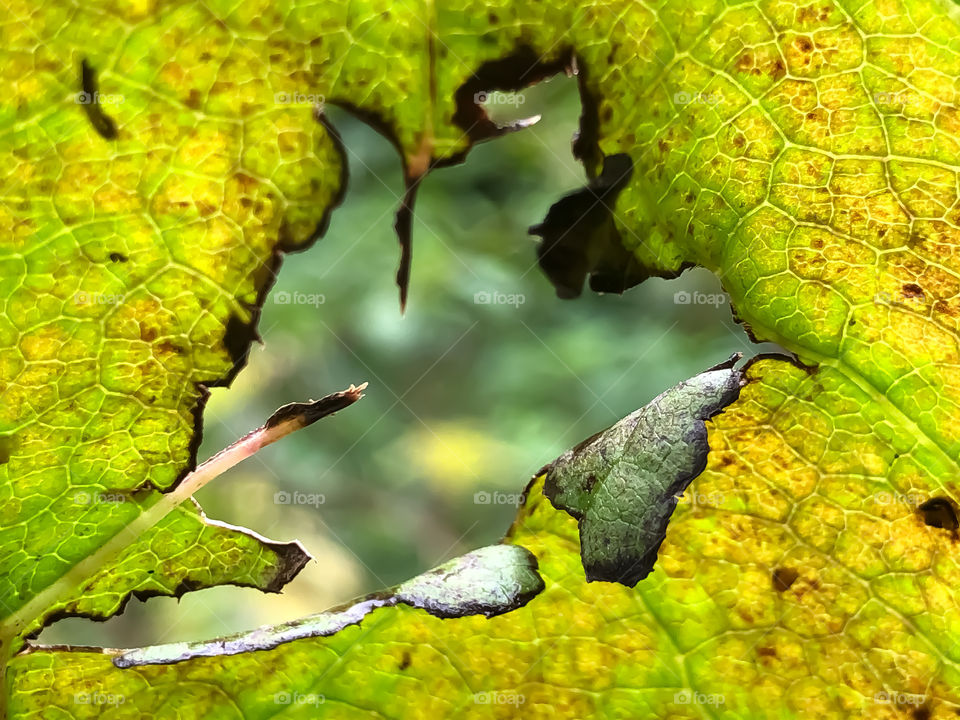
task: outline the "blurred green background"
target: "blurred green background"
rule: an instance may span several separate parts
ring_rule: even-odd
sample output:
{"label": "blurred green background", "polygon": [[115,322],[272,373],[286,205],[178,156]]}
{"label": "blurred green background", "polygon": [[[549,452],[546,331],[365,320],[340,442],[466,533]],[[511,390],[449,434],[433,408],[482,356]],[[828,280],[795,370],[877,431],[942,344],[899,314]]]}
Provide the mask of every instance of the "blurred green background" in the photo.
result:
{"label": "blurred green background", "polygon": [[[371,383],[362,402],[268,448],[203,489],[198,498],[210,518],[243,526],[277,540],[299,539],[315,559],[279,596],[229,586],[186,594],[183,599],[132,600],[124,614],[100,625],[80,618],[60,622],[43,632],[41,641],[118,646],[206,638],[303,616],[401,581],[454,556],[501,538],[516,512],[514,505],[481,502],[496,493],[519,494],[532,474],[572,445],[615,422],[670,386],[742,350],[747,356],[761,351],[732,320],[728,304],[676,304],[677,292],[720,293],[719,282],[704,270],[689,271],[675,281],[651,280],[621,296],[586,295],[575,301],[560,301],[536,265],[533,239],[525,233],[561,195],[583,186],[585,173],[569,152],[580,110],[574,79],[560,77],[520,93],[518,102],[489,105],[490,114],[500,120],[543,114],[539,124],[474,148],[465,164],[437,171],[422,183],[417,203],[411,295],[405,317],[400,314],[394,276],[399,255],[392,220],[403,189],[398,155],[384,138],[335,107],[328,112],[349,150],[350,181],[344,205],[335,212],[328,234],[306,253],[288,256],[263,311],[260,328],[264,344],[252,349],[249,364],[229,389],[214,389],[206,412],[202,460],[259,425],[282,403],[312,399],[363,381]],[[276,492],[303,493],[302,504],[275,503]]]}

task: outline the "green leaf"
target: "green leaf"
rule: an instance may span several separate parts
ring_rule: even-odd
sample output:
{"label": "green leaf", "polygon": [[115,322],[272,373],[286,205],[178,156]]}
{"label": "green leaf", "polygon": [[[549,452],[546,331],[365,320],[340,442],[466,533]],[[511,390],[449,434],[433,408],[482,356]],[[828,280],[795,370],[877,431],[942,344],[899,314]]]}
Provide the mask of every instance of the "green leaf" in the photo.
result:
{"label": "green leaf", "polygon": [[[6,231],[0,254],[0,447],[0,634],[4,657],[53,618],[76,613],[103,619],[120,610],[131,594],[143,597],[232,582],[277,591],[309,557],[296,543],[273,543],[240,529],[208,522],[195,508],[180,508],[140,538],[100,576],[65,580],[76,567],[152,507],[194,467],[207,388],[228,383],[243,365],[262,302],[283,250],[306,248],[322,228],[341,191],[344,164],[334,136],[309,113],[280,107],[239,122],[236,109],[271,92],[255,66],[245,66],[229,32],[218,25],[186,44],[184,32],[212,20],[207,8],[183,6],[160,15],[131,6],[121,10],[87,6],[73,16],[53,7],[39,11],[20,3],[8,8],[10,24],[1,69],[10,89],[0,105],[0,157],[3,167],[0,219]],[[311,169],[323,167],[323,177],[304,183]],[[136,33],[128,30],[149,17]]]}
{"label": "green leaf", "polygon": [[[141,501],[76,510],[76,492],[154,495],[173,486],[191,468],[204,386],[226,381],[241,362],[280,250],[306,247],[342,193],[344,166],[335,137],[312,107],[317,98],[352,108],[385,132],[400,149],[408,191],[398,221],[404,251],[399,279],[406,288],[414,191],[427,169],[462,159],[472,143],[500,133],[473,100],[478,89],[512,89],[575,66],[585,111],[574,150],[587,167],[588,188],[546,215],[539,256],[563,295],[576,295],[587,275],[595,289],[617,290],[649,275],[671,276],[696,263],[714,271],[755,338],[776,341],[800,359],[766,358],[749,365],[740,398],[707,424],[709,454],[669,522],[654,571],[635,587],[586,581],[575,520],[543,498],[539,478],[508,540],[535,554],[546,588],[525,606],[494,618],[439,619],[409,606],[382,608],[328,638],[306,638],[262,653],[118,670],[104,652],[34,650],[15,656],[6,681],[18,716],[66,706],[74,717],[100,715],[104,704],[62,704],[74,692],[137,700],[105,708],[118,717],[153,711],[262,715],[316,713],[292,693],[324,692],[324,714],[444,717],[469,714],[587,717],[951,717],[960,706],[955,535],[960,424],[958,267],[960,10],[947,0],[691,2],[356,4],[275,2],[59,7],[13,2],[0,67],[10,89],[0,105],[1,217],[7,232],[0,260],[0,435],[0,602],[13,613],[51,586],[141,510]],[[61,609],[58,605],[4,630],[7,648]],[[146,580],[135,566],[97,611],[104,613]],[[240,573],[261,585],[280,565],[261,548],[265,561]],[[75,98],[99,91],[96,108]],[[614,171],[629,158],[629,181]]]}

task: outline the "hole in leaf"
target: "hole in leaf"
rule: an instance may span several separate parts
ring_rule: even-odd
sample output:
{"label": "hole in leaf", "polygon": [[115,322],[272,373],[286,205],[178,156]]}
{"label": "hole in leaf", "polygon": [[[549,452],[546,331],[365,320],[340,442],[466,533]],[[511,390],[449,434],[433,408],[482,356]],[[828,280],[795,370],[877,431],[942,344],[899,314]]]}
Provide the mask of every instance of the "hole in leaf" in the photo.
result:
{"label": "hole in leaf", "polygon": [[960,525],[958,521],[956,510],[951,501],[945,498],[931,498],[920,505],[918,509],[922,515],[925,524],[932,527],[950,530],[957,530]]}

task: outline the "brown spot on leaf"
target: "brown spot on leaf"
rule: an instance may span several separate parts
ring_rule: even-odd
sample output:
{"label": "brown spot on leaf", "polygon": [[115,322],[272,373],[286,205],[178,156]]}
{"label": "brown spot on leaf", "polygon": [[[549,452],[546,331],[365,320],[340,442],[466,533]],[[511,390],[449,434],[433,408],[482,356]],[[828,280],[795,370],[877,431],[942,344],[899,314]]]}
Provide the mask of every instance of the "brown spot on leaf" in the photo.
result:
{"label": "brown spot on leaf", "polygon": [[814,4],[797,9],[797,21],[802,24],[809,24],[818,20],[823,23],[829,19],[831,7],[822,7],[818,8]]}
{"label": "brown spot on leaf", "polygon": [[914,283],[903,284],[902,291],[904,298],[924,298],[924,293],[921,287]]}
{"label": "brown spot on leaf", "polygon": [[241,193],[247,194],[256,189],[258,185],[258,181],[253,177],[241,172],[239,172],[234,174],[233,178],[237,183]]}
{"label": "brown spot on leaf", "polygon": [[157,337],[157,333],[155,328],[145,325],[141,323],[139,328],[140,332],[140,339],[145,342],[151,342]]}
{"label": "brown spot on leaf", "polygon": [[946,302],[946,301],[940,300],[935,302],[933,307],[937,311],[944,314],[954,317],[958,315],[957,309],[951,306]]}
{"label": "brown spot on leaf", "polygon": [[175,354],[180,355],[185,354],[185,349],[168,341],[166,341],[157,346],[157,348],[160,353],[167,354]]}
{"label": "brown spot on leaf", "polygon": [[218,207],[216,205],[200,200],[196,201],[196,207],[200,215],[206,217],[211,215],[218,211]]}
{"label": "brown spot on leaf", "polygon": [[411,656],[409,651],[404,651],[401,661],[398,667],[400,671],[403,671],[410,667],[412,660]]}
{"label": "brown spot on leaf", "polygon": [[203,96],[199,89],[193,87],[184,101],[184,104],[193,109],[199,108],[202,102]]}
{"label": "brown spot on leaf", "polygon": [[799,23],[807,23],[815,19],[815,9],[811,6],[798,8],[796,16]]}
{"label": "brown spot on leaf", "polygon": [[772,575],[773,588],[778,592],[784,592],[791,587],[798,578],[799,574],[794,568],[777,568]]}

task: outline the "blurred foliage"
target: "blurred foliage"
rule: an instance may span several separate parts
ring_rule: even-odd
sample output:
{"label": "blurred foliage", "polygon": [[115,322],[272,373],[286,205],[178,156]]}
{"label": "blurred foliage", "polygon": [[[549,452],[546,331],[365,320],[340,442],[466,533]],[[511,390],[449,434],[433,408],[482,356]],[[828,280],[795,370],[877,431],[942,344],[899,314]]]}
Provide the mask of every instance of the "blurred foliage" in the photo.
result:
{"label": "blurred foliage", "polygon": [[653,279],[621,296],[585,295],[576,301],[559,301],[536,265],[533,240],[525,233],[560,196],[583,185],[584,173],[568,149],[580,110],[574,79],[558,78],[522,92],[523,105],[490,108],[498,120],[543,113],[538,125],[475,148],[464,165],[439,170],[425,179],[417,201],[411,295],[406,315],[401,317],[394,277],[398,256],[392,221],[402,190],[399,158],[385,138],[335,107],[328,112],[348,148],[350,180],[344,205],[335,212],[328,234],[306,253],[287,257],[260,319],[262,341],[230,389],[214,389],[206,411],[201,460],[262,423],[276,407],[369,381],[367,396],[357,406],[268,448],[201,492],[197,497],[210,517],[247,527],[275,539],[299,538],[316,559],[278,597],[229,586],[187,594],[180,602],[167,598],[131,602],[125,614],[99,626],[80,618],[63,621],[43,632],[42,640],[122,646],[208,637],[301,616],[402,581],[448,558],[501,538],[516,512],[510,501],[536,470],[582,439],[606,427],[669,387],[738,351],[757,352],[725,304],[676,302],[676,293],[720,294],[719,282],[706,271],[691,271],[674,281]]}

